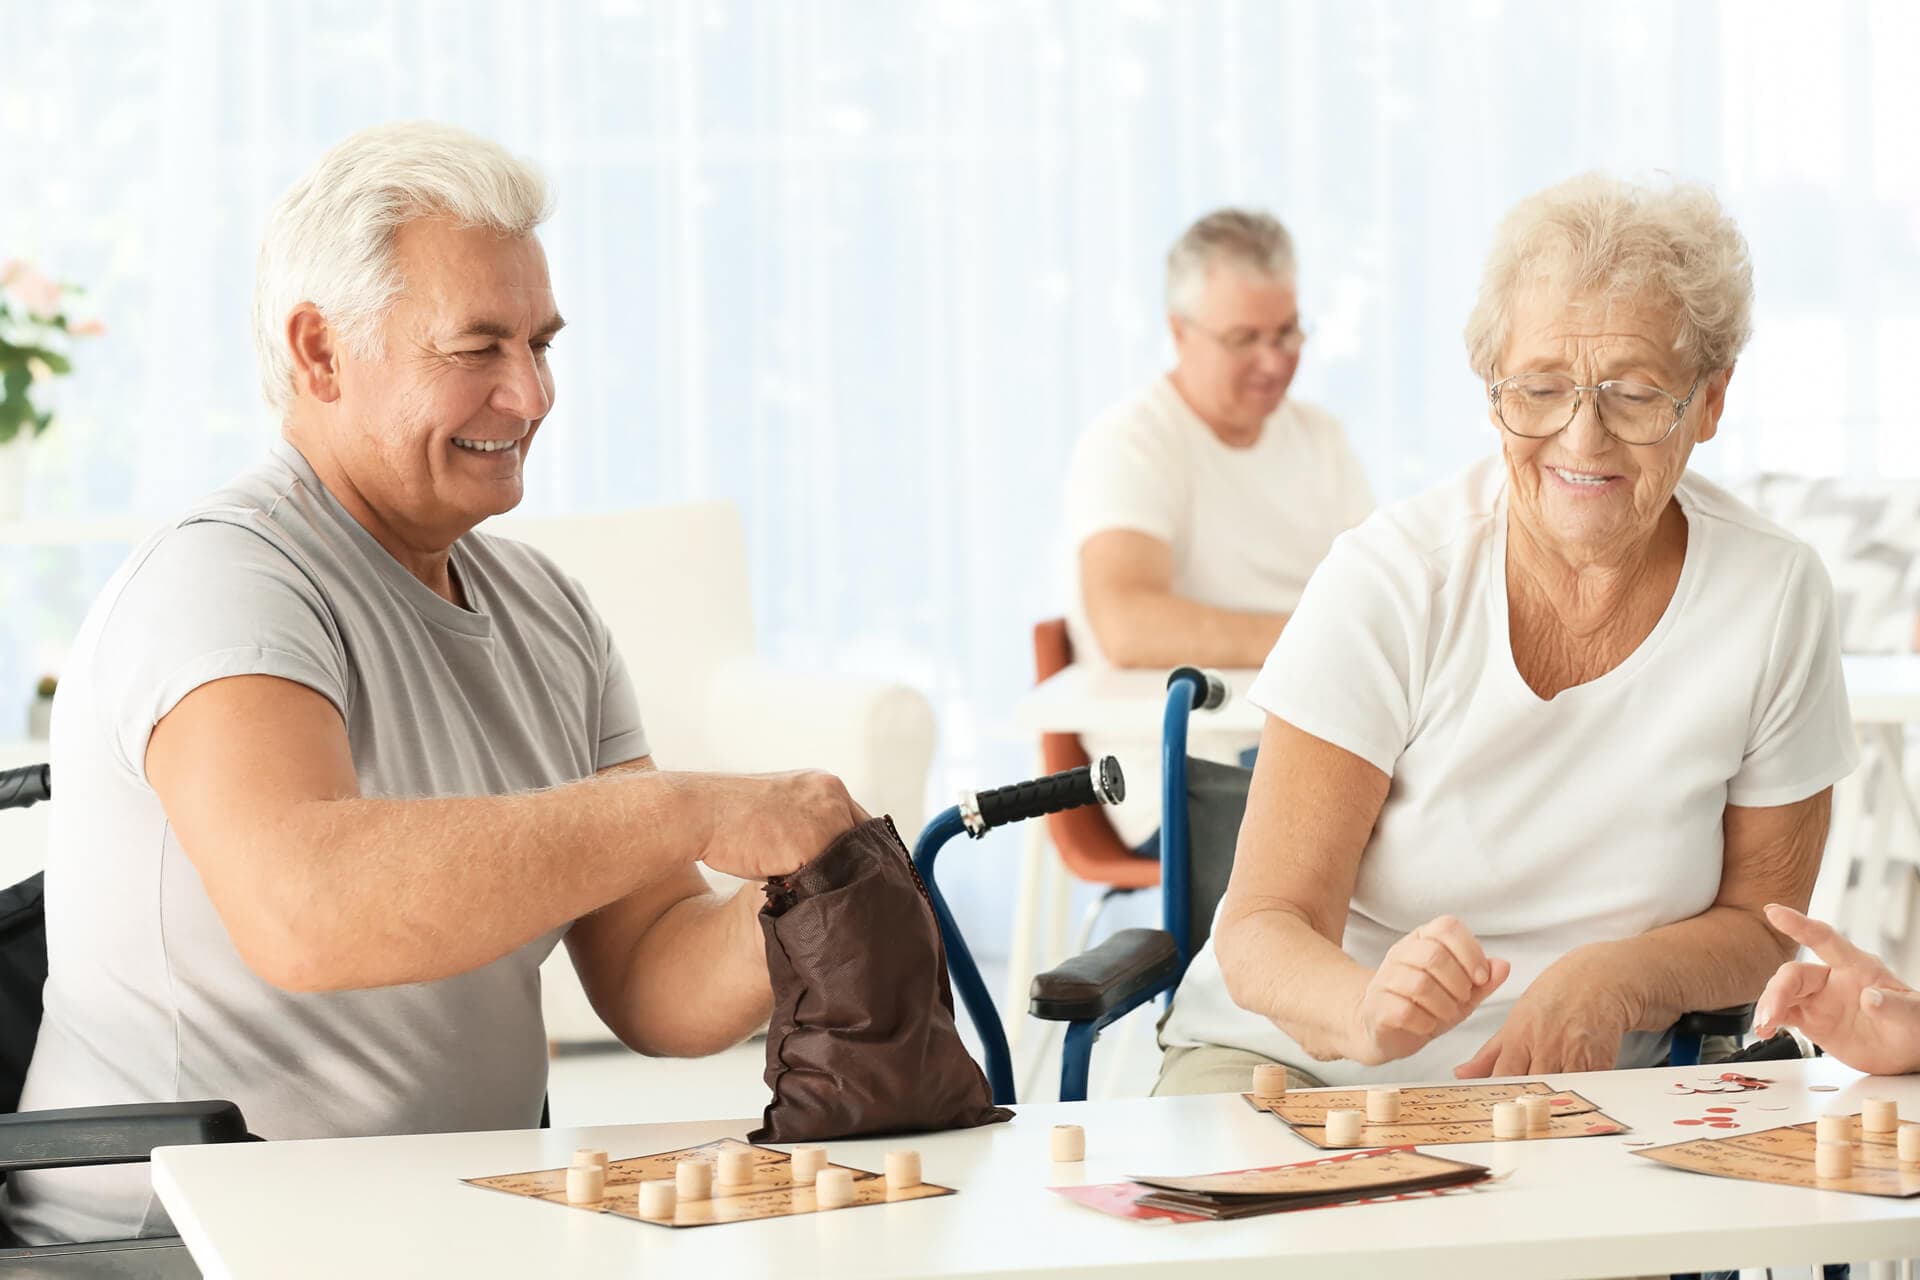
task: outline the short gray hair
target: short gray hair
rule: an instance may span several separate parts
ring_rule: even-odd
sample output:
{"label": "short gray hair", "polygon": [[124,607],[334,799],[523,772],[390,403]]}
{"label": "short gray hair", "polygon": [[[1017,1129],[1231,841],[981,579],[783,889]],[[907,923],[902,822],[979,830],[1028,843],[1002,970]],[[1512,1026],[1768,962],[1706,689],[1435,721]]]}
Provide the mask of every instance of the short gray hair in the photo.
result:
{"label": "short gray hair", "polygon": [[1280,221],[1264,211],[1224,208],[1209,213],[1190,226],[1168,251],[1165,302],[1170,313],[1187,314],[1212,266],[1227,265],[1277,279],[1293,279],[1297,270],[1293,239]]}
{"label": "short gray hair", "polygon": [[1730,369],[1752,334],[1752,265],[1746,240],[1713,193],[1705,186],[1678,184],[1652,188],[1597,173],[1575,177],[1523,199],[1502,222],[1484,269],[1478,299],[1469,317],[1464,334],[1474,372],[1486,377],[1509,341],[1515,299],[1524,291],[1547,281],[1570,297],[1594,293],[1613,300],[1650,294],[1673,309],[1677,326],[1676,348],[1701,370]]}
{"label": "short gray hair", "polygon": [[270,405],[284,411],[293,395],[293,365],[286,341],[286,318],[300,303],[311,302],[358,355],[378,354],[378,325],[404,284],[392,261],[392,242],[400,226],[422,217],[445,216],[465,227],[488,227],[505,236],[526,236],[550,215],[552,205],[543,177],[529,164],[493,142],[448,124],[417,121],[385,124],[356,132],[332,148],[282,197],[272,213],[258,256],[253,313],[254,334],[263,387]]}

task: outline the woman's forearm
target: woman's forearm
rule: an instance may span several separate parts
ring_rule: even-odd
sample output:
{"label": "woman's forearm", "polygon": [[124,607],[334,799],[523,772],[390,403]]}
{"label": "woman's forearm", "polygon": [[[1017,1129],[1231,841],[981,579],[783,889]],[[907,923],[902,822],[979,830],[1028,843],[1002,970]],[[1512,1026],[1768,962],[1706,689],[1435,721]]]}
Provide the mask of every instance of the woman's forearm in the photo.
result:
{"label": "woman's forearm", "polygon": [[1238,1006],[1268,1018],[1318,1062],[1354,1057],[1354,1019],[1370,973],[1314,928],[1298,908],[1276,905],[1224,913],[1214,936],[1215,949],[1229,994]]}
{"label": "woman's forearm", "polygon": [[1633,1018],[1633,1030],[1665,1031],[1686,1013],[1739,1005],[1756,999],[1779,964],[1792,957],[1795,947],[1769,926],[1758,910],[1717,904],[1699,915],[1626,939],[1584,948],[1595,975],[1612,974]]}

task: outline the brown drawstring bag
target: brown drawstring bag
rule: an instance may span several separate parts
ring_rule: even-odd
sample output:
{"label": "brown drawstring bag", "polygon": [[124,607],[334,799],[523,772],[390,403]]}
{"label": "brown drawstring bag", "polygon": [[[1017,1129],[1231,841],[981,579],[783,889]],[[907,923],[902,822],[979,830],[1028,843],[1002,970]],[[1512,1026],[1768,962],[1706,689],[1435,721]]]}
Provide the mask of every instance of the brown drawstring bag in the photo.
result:
{"label": "brown drawstring bag", "polygon": [[768,880],[761,917],[774,1000],[767,1041],[766,1081],[774,1095],[750,1141],[816,1141],[861,1135],[965,1128],[1010,1119],[1012,1112],[992,1104],[988,1083],[958,1036],[942,941],[931,905],[890,817],[856,825],[798,872]]}

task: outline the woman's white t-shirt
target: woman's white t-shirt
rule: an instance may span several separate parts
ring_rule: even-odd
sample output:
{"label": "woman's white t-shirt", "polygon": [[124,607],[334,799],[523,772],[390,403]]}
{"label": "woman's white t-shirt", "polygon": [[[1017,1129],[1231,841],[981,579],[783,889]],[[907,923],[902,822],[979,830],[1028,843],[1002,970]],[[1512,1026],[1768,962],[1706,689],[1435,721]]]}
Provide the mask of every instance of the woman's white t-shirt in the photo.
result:
{"label": "woman's white t-shirt", "polygon": [[[1543,702],[1522,679],[1511,655],[1506,587],[1507,474],[1497,456],[1432,491],[1383,511],[1337,540],[1248,695],[1266,711],[1371,763],[1392,777],[1389,793],[1360,864],[1342,946],[1360,965],[1375,967],[1398,938],[1441,913],[1462,918],[1492,955],[1512,961],[1510,979],[1466,1021],[1408,1058],[1371,1068],[1347,1061],[1318,1064],[1268,1019],[1235,1006],[1210,943],[1193,960],[1163,1033],[1166,1044],[1236,1046],[1305,1068],[1334,1084],[1447,1078],[1491,1037],[1529,984],[1558,958],[1584,943],[1628,938],[1705,911],[1721,883],[1724,808],[1778,806],[1810,797],[1851,772],[1858,758],[1843,684],[1831,583],[1813,550],[1696,474],[1684,474],[1675,493],[1688,522],[1684,564],[1670,603],[1648,638],[1616,669]],[[1662,1033],[1631,1033],[1623,1044],[1619,1066],[1653,1066],[1665,1056]]]}

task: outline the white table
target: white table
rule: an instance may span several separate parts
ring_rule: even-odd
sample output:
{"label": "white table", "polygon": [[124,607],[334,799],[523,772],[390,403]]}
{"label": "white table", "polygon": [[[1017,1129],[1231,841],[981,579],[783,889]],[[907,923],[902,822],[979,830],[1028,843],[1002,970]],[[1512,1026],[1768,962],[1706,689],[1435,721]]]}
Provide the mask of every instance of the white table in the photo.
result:
{"label": "white table", "polygon": [[[1032,689],[1015,708],[1014,724],[1023,735],[1062,733],[1141,737],[1145,741],[1158,741],[1165,706],[1167,673],[1159,670],[1124,670],[1073,664]],[[1842,661],[1852,717],[1857,725],[1899,725],[1920,720],[1920,654],[1844,655]],[[1252,668],[1221,671],[1231,689],[1228,704],[1212,712],[1196,713],[1191,722],[1191,733],[1259,734],[1266,714],[1244,697],[1258,672]]]}
{"label": "white table", "polygon": [[[1858,1112],[1863,1096],[1896,1096],[1905,1115],[1920,1118],[1920,1077],[1873,1079],[1820,1059],[1748,1068],[1778,1083],[1763,1094],[1675,1097],[1662,1092],[1671,1081],[1699,1076],[1699,1067],[1550,1077],[1555,1086],[1577,1089],[1636,1132],[1622,1136],[1431,1148],[1511,1175],[1479,1191],[1405,1202],[1312,1210],[1230,1223],[1150,1225],[1108,1218],[1046,1190],[1057,1182],[1214,1171],[1312,1158],[1317,1153],[1273,1119],[1253,1114],[1236,1095],[1024,1106],[1011,1124],[909,1139],[833,1143],[831,1159],[878,1171],[885,1150],[908,1142],[922,1150],[926,1178],[959,1189],[953,1197],[710,1228],[674,1230],[467,1187],[458,1179],[564,1165],[578,1145],[606,1148],[614,1158],[661,1152],[748,1130],[747,1121],[169,1148],[155,1152],[153,1183],[194,1256],[210,1280],[410,1276],[640,1276],[1018,1277],[1066,1273],[1115,1277],[1329,1275],[1356,1277],[1619,1276],[1735,1266],[1899,1257],[1920,1252],[1920,1202],[1744,1183],[1679,1172],[1629,1154],[1625,1140],[1677,1141],[1703,1134],[1670,1122],[1737,1097],[1749,1128],[1803,1122],[1832,1107]],[[1048,1126],[1062,1121],[1086,1126],[1089,1157],[1083,1168],[1048,1163]],[[1843,1085],[1840,1093],[1808,1093],[1812,1081]],[[1788,1105],[1784,1112],[1755,1112],[1755,1101]]]}
{"label": "white table", "polygon": [[1920,720],[1920,654],[1852,654],[1841,657],[1852,715],[1856,724],[1901,724]]}
{"label": "white table", "polygon": [[[1159,741],[1166,702],[1167,671],[1155,669],[1121,669],[1072,664],[1032,689],[1015,708],[1014,723],[1023,735],[1036,736],[1043,733],[1083,734],[1108,737],[1136,737],[1146,742]],[[1229,700],[1220,708],[1192,716],[1189,734],[1220,732],[1239,737],[1261,733],[1266,714],[1244,697],[1258,672],[1253,669],[1221,670],[1229,689]]]}

